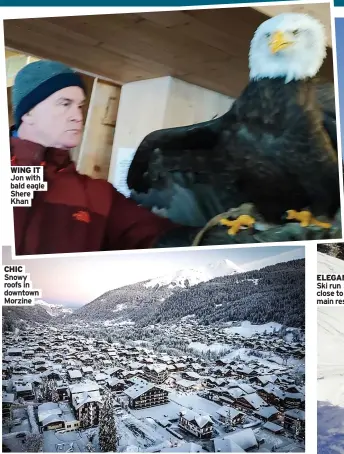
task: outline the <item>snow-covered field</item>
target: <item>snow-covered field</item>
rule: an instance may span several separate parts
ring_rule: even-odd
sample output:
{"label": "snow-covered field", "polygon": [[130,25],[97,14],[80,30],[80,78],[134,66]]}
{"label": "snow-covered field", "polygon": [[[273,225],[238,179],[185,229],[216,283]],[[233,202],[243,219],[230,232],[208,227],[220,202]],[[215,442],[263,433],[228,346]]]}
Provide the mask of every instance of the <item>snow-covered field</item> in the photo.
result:
{"label": "snow-covered field", "polygon": [[230,348],[230,345],[226,344],[217,343],[211,344],[209,345],[198,342],[191,342],[187,347],[191,348],[196,351],[203,352],[211,351],[212,352],[220,353],[224,352]]}
{"label": "snow-covered field", "polygon": [[327,273],[336,274],[340,274],[344,273],[344,261],[320,252],[318,252],[317,255],[317,270],[319,274],[329,274]]}
{"label": "snow-covered field", "polygon": [[272,322],[261,325],[253,325],[248,321],[241,322],[241,326],[235,327],[231,327],[224,330],[228,334],[239,334],[244,337],[250,337],[258,333],[271,333],[275,330],[278,331],[282,325],[278,323]]}
{"label": "snow-covered field", "polygon": [[[318,307],[318,454],[333,454],[344,453],[344,307],[336,306],[328,306],[324,307]],[[318,265],[318,272],[329,272],[329,270],[325,271],[324,267],[320,270]],[[329,259],[338,260],[331,257]],[[336,268],[336,274],[339,268]]]}

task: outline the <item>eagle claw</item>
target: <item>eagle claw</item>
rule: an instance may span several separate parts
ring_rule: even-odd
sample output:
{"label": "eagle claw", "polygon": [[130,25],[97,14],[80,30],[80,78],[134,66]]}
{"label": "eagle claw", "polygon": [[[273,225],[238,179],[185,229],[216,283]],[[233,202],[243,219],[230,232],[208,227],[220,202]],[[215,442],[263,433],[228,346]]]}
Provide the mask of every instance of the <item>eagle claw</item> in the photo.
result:
{"label": "eagle claw", "polygon": [[249,215],[240,215],[239,217],[233,220],[223,219],[220,220],[220,224],[230,227],[231,227],[228,231],[229,236],[230,235],[236,235],[242,226],[245,227],[252,227],[255,223],[255,218]]}
{"label": "eagle claw", "polygon": [[311,225],[319,226],[319,227],[327,229],[331,228],[331,224],[327,222],[323,222],[318,220],[314,217],[313,216],[311,212],[307,210],[301,211],[299,212],[295,210],[288,210],[286,219],[289,220],[295,220],[300,222],[301,227],[307,227]]}

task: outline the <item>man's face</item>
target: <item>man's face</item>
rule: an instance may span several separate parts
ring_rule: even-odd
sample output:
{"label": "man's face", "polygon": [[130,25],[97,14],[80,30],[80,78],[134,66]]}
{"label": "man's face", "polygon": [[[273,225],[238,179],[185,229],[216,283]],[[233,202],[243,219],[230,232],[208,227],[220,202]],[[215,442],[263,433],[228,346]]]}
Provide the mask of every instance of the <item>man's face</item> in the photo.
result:
{"label": "man's face", "polygon": [[29,113],[23,116],[23,123],[30,125],[31,132],[36,142],[48,147],[67,149],[71,149],[79,145],[82,137],[83,125],[83,107],[85,100],[85,95],[83,90],[79,86],[65,88],[56,92],[33,108]]}

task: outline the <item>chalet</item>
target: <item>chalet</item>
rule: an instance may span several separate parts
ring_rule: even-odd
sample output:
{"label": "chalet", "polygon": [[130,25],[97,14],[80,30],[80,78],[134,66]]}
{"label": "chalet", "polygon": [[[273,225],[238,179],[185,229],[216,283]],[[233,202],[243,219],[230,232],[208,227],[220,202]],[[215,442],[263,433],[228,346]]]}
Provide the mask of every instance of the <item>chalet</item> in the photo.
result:
{"label": "chalet", "polygon": [[77,381],[81,379],[82,377],[81,371],[79,370],[73,369],[68,371],[68,374],[70,381]]}
{"label": "chalet", "polygon": [[291,410],[287,410],[284,415],[284,429],[292,433],[298,437],[304,439],[305,433],[305,412],[301,410],[297,409],[293,409]]}
{"label": "chalet", "polygon": [[247,452],[251,451],[255,449],[259,446],[256,436],[254,432],[251,428],[247,428],[242,430],[236,431],[225,437],[225,438],[241,448],[244,451],[239,451],[235,450],[234,452]]}
{"label": "chalet", "polygon": [[64,421],[62,417],[62,411],[60,407],[57,403],[47,402],[39,405],[37,410],[39,423],[41,424],[44,430],[53,430],[64,427]]}
{"label": "chalet", "polygon": [[112,378],[108,378],[106,384],[107,382],[107,386],[114,392],[122,392],[125,388],[125,383],[123,380],[116,378],[118,377],[114,377]]}
{"label": "chalet", "polygon": [[34,350],[27,350],[23,351],[23,355],[22,353],[23,358],[28,359],[33,359],[35,355],[35,354]]}
{"label": "chalet", "polygon": [[89,366],[85,366],[81,368],[82,374],[85,375],[92,375],[94,371],[93,372],[93,367]]}
{"label": "chalet", "polygon": [[181,363],[177,363],[173,366],[175,366],[175,370],[177,371],[181,371],[185,370],[187,366],[185,365],[187,364]]}
{"label": "chalet", "polygon": [[124,394],[128,396],[129,400],[129,408],[135,409],[151,407],[168,403],[168,392],[144,380],[138,380],[135,384],[124,391]]}
{"label": "chalet", "polygon": [[221,406],[220,409],[216,411],[217,412],[219,421],[220,421],[225,424],[230,420],[230,425],[232,426],[236,426],[243,423],[245,417],[244,413],[240,412],[234,408],[227,406]]}
{"label": "chalet", "polygon": [[95,381],[99,384],[105,384],[107,379],[109,378],[107,374],[103,373],[99,373],[97,374],[96,374],[94,378],[95,378]]}
{"label": "chalet", "polygon": [[2,418],[11,418],[12,416],[12,407],[14,403],[14,397],[15,397],[13,393],[9,393],[3,392],[2,395]]}
{"label": "chalet", "polygon": [[266,422],[262,427],[267,430],[277,435],[279,434],[283,434],[284,430],[285,429],[281,426],[277,424],[270,422]]}
{"label": "chalet", "polygon": [[257,394],[269,404],[277,407],[278,408],[282,408],[284,405],[285,393],[278,387],[271,384],[267,384],[264,388],[260,388],[257,390]]}
{"label": "chalet", "polygon": [[254,393],[250,394],[246,394],[236,399],[233,405],[240,409],[254,410],[258,410],[258,409],[263,406],[267,404],[266,403],[257,393]]}
{"label": "chalet", "polygon": [[272,406],[264,406],[266,407],[261,407],[257,412],[256,410],[255,415],[260,419],[265,422],[272,421],[274,421],[280,418],[281,414],[278,409]]}
{"label": "chalet", "polygon": [[19,348],[16,348],[12,347],[7,350],[7,356],[14,357],[22,357],[22,355],[23,349]]}
{"label": "chalet", "polygon": [[153,365],[146,365],[144,368],[144,375],[147,380],[154,383],[159,384],[163,383],[167,379],[168,375],[168,371],[165,365],[157,364]]}
{"label": "chalet", "polygon": [[183,372],[181,375],[182,378],[188,380],[194,381],[198,381],[200,379],[200,375],[198,373],[194,372]]}
{"label": "chalet", "polygon": [[199,438],[211,438],[213,433],[213,421],[209,415],[200,415],[195,412],[190,410],[180,412],[178,426],[186,431],[187,431]]}
{"label": "chalet", "polygon": [[36,359],[32,360],[32,364],[35,366],[42,365],[44,365],[46,362],[45,358],[40,357],[38,358],[34,358]]}
{"label": "chalet", "polygon": [[284,406],[286,409],[301,408],[305,400],[304,395],[300,393],[293,393],[287,392],[286,394],[285,392],[284,402]]}
{"label": "chalet", "polygon": [[213,440],[214,448],[211,452],[219,452],[230,453],[230,452],[239,454],[240,453],[245,452],[241,447],[227,437],[221,438],[218,437]]}
{"label": "chalet", "polygon": [[19,399],[21,398],[25,400],[32,400],[34,399],[34,395],[33,390],[32,383],[27,383],[25,384],[16,384],[15,386],[15,390],[17,399]]}
{"label": "chalet", "polygon": [[195,391],[201,389],[202,385],[198,382],[182,379],[177,381],[176,382],[176,388],[182,391],[191,390]]}
{"label": "chalet", "polygon": [[247,384],[239,383],[235,383],[235,387],[237,387],[247,394],[250,394],[255,392],[255,389],[251,386]]}

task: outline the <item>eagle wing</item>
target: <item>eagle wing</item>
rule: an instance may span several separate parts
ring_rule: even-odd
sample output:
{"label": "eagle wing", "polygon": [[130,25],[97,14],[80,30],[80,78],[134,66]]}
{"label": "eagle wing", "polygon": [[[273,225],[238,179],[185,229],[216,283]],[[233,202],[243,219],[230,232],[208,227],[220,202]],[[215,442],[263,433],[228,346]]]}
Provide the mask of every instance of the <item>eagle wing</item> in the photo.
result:
{"label": "eagle wing", "polygon": [[334,84],[330,82],[326,83],[318,83],[315,85],[316,89],[317,100],[320,105],[323,112],[323,121],[324,127],[328,134],[330,138],[333,147],[337,152],[337,140],[336,117],[335,95],[334,88]]}
{"label": "eagle wing", "polygon": [[196,227],[203,227],[207,221],[219,213],[228,209],[226,201],[227,192],[220,182],[224,176],[223,159],[216,160],[216,151],[222,135],[226,128],[226,124],[230,124],[230,111],[220,117],[198,124],[155,131],[146,136],[139,146],[129,169],[127,180],[128,186],[131,191],[131,197],[138,203],[163,216],[167,217],[175,222]]}

